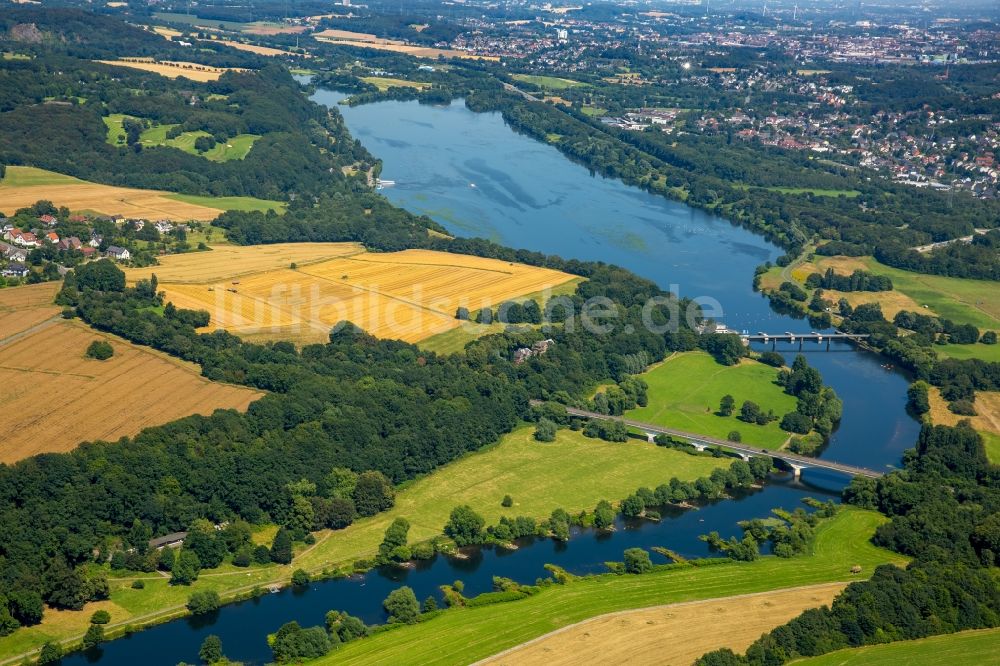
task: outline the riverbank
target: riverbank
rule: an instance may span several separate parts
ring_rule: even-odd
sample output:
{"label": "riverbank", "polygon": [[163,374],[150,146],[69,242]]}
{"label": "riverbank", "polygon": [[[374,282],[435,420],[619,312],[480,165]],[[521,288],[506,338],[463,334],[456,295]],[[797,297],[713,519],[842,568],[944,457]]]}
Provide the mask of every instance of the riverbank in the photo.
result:
{"label": "riverbank", "polygon": [[579,621],[615,611],[788,588],[851,579],[850,568],[861,564],[864,576],[881,563],[904,564],[904,557],[872,546],[869,541],[876,527],[887,520],[878,513],[847,507],[817,529],[812,554],[788,559],[766,556],[754,562],[678,567],[646,574],[617,576],[609,574],[579,579],[543,589],[540,593],[518,601],[481,607],[453,609],[417,625],[408,625],[345,645],[317,664],[465,664],[487,657]]}
{"label": "riverbank", "polygon": [[[623,445],[587,438],[577,431],[560,430],[555,442],[541,443],[534,440],[532,427],[522,427],[489,448],[466,456],[426,476],[401,486],[393,509],[358,521],[342,530],[317,532],[314,546],[300,546],[291,564],[241,568],[228,561],[218,568],[204,571],[192,586],[170,586],[168,579],[156,573],[110,577],[111,599],[88,604],[82,611],[49,611],[41,624],[23,628],[0,640],[0,654],[13,655],[0,663],[20,660],[26,652],[40,648],[46,641],[59,641],[69,646],[79,641],[88,627],[90,615],[96,610],[107,610],[113,619],[106,632],[128,632],[187,614],[185,605],[192,591],[213,590],[226,602],[238,601],[272,585],[287,585],[293,571],[300,568],[315,576],[333,572],[350,573],[355,561],[373,558],[389,524],[399,516],[411,521],[410,543],[418,543],[441,535],[450,512],[456,505],[469,504],[492,525],[503,515],[547,518],[554,508],[562,508],[571,513],[592,509],[601,498],[616,503],[642,485],[654,487],[674,477],[692,481],[732,462],[729,458],[700,457],[638,441]],[[508,493],[514,500],[513,507],[501,507],[501,501]],[[131,588],[134,580],[142,580],[144,589]]]}

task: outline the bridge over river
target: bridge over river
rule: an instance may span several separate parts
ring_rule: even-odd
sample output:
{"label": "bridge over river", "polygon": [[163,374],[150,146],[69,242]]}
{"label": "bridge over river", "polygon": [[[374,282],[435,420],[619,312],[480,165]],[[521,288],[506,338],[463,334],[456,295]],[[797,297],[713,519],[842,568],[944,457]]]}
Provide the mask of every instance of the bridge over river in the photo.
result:
{"label": "bridge over river", "polygon": [[[812,468],[838,472],[852,476],[861,476],[871,478],[881,478],[884,472],[823,459],[804,456],[781,450],[761,449],[744,444],[691,433],[680,430],[619,417],[613,417],[583,410],[567,407],[567,413],[573,416],[586,418],[615,419],[630,427],[644,432],[651,442],[657,434],[663,434],[687,441],[692,446],[700,451],[714,446],[737,454],[746,460],[751,456],[767,456],[780,461],[791,468],[796,478],[800,476],[802,470]],[[540,401],[532,401],[532,404],[541,404]]]}

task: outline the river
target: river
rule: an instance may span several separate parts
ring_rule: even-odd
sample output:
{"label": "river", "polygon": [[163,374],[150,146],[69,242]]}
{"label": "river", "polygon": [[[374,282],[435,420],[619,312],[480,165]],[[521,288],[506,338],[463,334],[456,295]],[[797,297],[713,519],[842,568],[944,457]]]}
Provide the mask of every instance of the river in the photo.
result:
{"label": "river", "polygon": [[[474,114],[458,101],[448,106],[429,106],[411,102],[384,102],[355,108],[339,106],[352,133],[384,162],[382,177],[397,182],[382,193],[400,207],[432,217],[456,235],[486,237],[506,245],[568,257],[617,263],[683,296],[714,298],[722,307],[721,321],[736,329],[807,332],[809,324],[776,314],[750,284],[754,267],[781,254],[779,248],[725,220],[599,176],[563,157],[555,148],[510,131],[497,113]],[[796,508],[804,497],[835,497],[845,480],[835,474],[806,470],[801,483],[793,483],[788,474],[776,474],[765,488],[689,511],[667,509],[661,522],[620,523],[612,534],[578,529],[565,545],[548,539],[527,540],[518,550],[471,549],[467,560],[439,556],[412,569],[386,568],[358,577],[314,583],[304,590],[287,590],[224,608],[210,616],[173,621],[64,659],[63,664],[158,664],[195,663],[200,642],[209,634],[221,636],[228,658],[255,665],[271,660],[265,636],[292,619],[305,626],[322,624],[326,610],[344,610],[373,623],[385,620],[380,603],[391,590],[403,584],[413,587],[419,600],[436,593],[439,585],[462,579],[468,596],[489,590],[494,574],[529,583],[547,574],[542,565],[554,562],[574,573],[602,572],[604,561],[620,559],[624,548],[664,546],[691,558],[711,554],[697,536],[715,529],[725,537],[738,534],[738,520],[766,516],[773,507]],[[883,368],[879,357],[837,346],[833,351],[810,353],[809,360],[844,400],[844,419],[822,455],[842,462],[876,468],[898,465],[903,449],[913,445],[919,427],[904,411],[907,377]],[[320,89],[312,99],[333,106],[345,95]]]}

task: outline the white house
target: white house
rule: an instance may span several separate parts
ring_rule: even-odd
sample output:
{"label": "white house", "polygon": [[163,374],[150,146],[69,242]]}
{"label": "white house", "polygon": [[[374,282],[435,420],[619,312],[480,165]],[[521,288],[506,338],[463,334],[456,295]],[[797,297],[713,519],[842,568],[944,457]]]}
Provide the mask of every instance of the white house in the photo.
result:
{"label": "white house", "polygon": [[118,261],[129,261],[131,257],[130,253],[128,249],[115,246],[110,246],[105,255]]}

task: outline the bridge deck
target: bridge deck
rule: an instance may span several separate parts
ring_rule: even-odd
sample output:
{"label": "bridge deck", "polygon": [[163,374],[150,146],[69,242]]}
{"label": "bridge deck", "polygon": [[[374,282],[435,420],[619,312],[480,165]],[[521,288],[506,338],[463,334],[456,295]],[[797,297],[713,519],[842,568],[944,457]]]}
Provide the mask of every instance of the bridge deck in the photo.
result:
{"label": "bridge deck", "polygon": [[[814,468],[830,470],[856,476],[862,476],[870,478],[881,478],[884,472],[827,460],[804,456],[785,451],[755,448],[741,443],[737,443],[666,427],[618,417],[613,417],[583,410],[567,407],[567,411],[570,415],[588,418],[613,419],[621,421],[626,425],[649,433],[664,434],[711,446],[717,447],[745,455],[765,455],[800,468]],[[532,402],[538,405],[538,400]]]}

